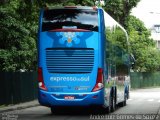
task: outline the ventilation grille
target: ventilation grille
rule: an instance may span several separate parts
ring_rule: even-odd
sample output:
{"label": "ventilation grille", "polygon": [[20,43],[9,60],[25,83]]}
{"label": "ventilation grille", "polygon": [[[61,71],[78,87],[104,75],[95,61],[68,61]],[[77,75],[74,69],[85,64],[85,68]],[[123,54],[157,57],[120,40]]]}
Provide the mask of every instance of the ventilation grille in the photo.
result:
{"label": "ventilation grille", "polygon": [[46,62],[47,68],[49,73],[67,73],[71,74],[80,73],[90,73],[92,71],[94,64],[94,49],[46,49]]}

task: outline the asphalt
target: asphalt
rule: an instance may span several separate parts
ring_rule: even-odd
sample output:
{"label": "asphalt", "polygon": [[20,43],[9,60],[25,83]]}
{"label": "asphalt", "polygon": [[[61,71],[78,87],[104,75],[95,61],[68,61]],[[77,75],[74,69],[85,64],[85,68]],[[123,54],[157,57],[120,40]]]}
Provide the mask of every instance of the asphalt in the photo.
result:
{"label": "asphalt", "polygon": [[[23,103],[12,105],[10,105],[3,107],[0,108],[0,113],[6,112],[10,111],[19,110],[32,107],[40,106],[39,102],[37,101],[39,100],[35,100],[31,101]],[[132,93],[137,92],[138,95],[141,91],[144,95],[144,92],[147,92],[148,93],[151,89],[141,89],[137,90],[132,90]],[[157,88],[151,90],[153,91],[151,92],[156,92],[160,91],[160,87],[159,89]],[[160,115],[160,107],[159,105],[159,110],[157,112],[158,115]],[[153,93],[152,94],[153,96]],[[157,96],[157,93],[156,94]]]}
{"label": "asphalt", "polygon": [[157,114],[160,115],[160,108],[159,106],[159,110]]}
{"label": "asphalt", "polygon": [[26,103],[21,103],[13,105],[10,105],[3,107],[0,108],[0,113],[6,112],[10,111],[23,109],[33,107],[41,105],[39,104],[38,100],[32,100],[34,101],[24,102]]}

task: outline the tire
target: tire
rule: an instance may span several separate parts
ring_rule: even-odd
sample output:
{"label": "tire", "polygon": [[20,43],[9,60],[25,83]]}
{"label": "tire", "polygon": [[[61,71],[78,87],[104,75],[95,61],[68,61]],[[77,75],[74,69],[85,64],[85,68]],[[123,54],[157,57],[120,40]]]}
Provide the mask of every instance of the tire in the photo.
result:
{"label": "tire", "polygon": [[115,95],[114,92],[111,96],[111,112],[114,112],[116,108],[116,102]]}
{"label": "tire", "polygon": [[130,97],[129,88],[128,86],[127,93],[127,99],[131,98]]}
{"label": "tire", "polygon": [[125,94],[124,98],[125,97],[123,102],[123,106],[127,106],[126,105],[127,96]]}
{"label": "tire", "polygon": [[51,107],[50,110],[51,108],[51,113],[57,115],[55,114],[60,114],[61,113],[61,109],[57,107]]}
{"label": "tire", "polygon": [[54,114],[54,108],[53,107],[49,108],[51,109],[51,113]]}

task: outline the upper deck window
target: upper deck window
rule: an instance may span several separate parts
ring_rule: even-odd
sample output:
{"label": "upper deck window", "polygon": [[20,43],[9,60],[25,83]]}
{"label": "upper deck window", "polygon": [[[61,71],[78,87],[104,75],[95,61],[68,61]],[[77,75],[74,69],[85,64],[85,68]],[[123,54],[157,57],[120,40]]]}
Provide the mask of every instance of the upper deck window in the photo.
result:
{"label": "upper deck window", "polygon": [[96,10],[88,9],[54,9],[50,10],[46,10],[44,11],[42,27],[42,31],[49,31],[59,29],[67,28],[78,29],[82,29],[92,31],[98,31],[98,17],[97,12]]}

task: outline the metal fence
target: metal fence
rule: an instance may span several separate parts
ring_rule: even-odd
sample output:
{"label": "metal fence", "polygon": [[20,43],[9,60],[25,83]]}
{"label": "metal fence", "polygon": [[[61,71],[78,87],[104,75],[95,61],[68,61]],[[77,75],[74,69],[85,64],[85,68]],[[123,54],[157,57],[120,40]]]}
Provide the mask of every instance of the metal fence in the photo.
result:
{"label": "metal fence", "polygon": [[37,77],[37,73],[35,72],[0,72],[0,105],[4,105],[15,104],[23,102],[30,101],[36,99],[37,99],[37,84],[38,86]]}
{"label": "metal fence", "polygon": [[159,86],[160,88],[160,72],[156,72],[152,73],[148,72],[141,72],[143,73],[138,72],[135,72],[131,73],[131,88],[136,89],[134,88],[139,88],[154,87]]}
{"label": "metal fence", "polygon": [[[0,105],[16,104],[19,103],[29,101],[36,99],[37,99],[38,93],[38,89],[37,72],[0,72]],[[138,88],[143,88],[147,87],[160,86],[160,72],[150,73],[144,73],[134,72],[132,73],[131,74],[131,88],[135,89]]]}

